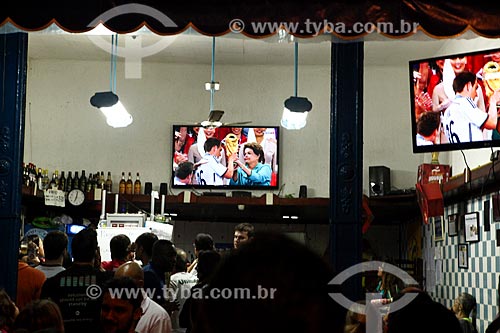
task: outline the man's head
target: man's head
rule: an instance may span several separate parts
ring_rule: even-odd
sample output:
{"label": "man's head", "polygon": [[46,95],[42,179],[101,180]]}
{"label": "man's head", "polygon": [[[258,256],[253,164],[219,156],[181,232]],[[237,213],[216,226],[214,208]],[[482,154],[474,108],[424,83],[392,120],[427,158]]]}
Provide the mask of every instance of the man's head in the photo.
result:
{"label": "man's head", "polygon": [[177,256],[175,248],[172,242],[168,240],[160,239],[154,243],[153,248],[151,261],[156,269],[162,272],[172,272],[176,261],[176,256]]}
{"label": "man's head", "polygon": [[218,157],[221,155],[221,149],[222,149],[220,140],[216,138],[208,138],[205,143],[204,146],[204,150],[211,155]]}
{"label": "man's head", "polygon": [[194,242],[195,252],[196,256],[198,256],[199,251],[208,250],[213,250],[214,248],[214,242],[212,236],[208,234],[202,233],[200,233],[196,235]]}
{"label": "man's head", "polygon": [[136,286],[140,288],[144,287],[144,272],[139,264],[132,261],[130,261],[120,265],[114,275],[115,278],[127,277],[133,280]]}
{"label": "man's head", "polygon": [[53,260],[62,259],[64,255],[67,250],[68,242],[68,237],[64,232],[60,231],[50,231],[45,237],[43,241],[45,256],[45,260]]}
{"label": "man's head", "polygon": [[186,272],[187,270],[188,262],[188,258],[187,253],[183,250],[179,248],[176,248],[177,258],[176,256],[175,272]]}
{"label": "man's head", "polygon": [[[114,278],[105,286],[103,299],[101,309],[101,313],[100,318],[103,331],[110,333],[128,333],[134,329],[142,314],[141,303],[143,298],[142,294],[135,284],[133,280],[127,277],[122,277],[118,278]],[[110,290],[121,290],[121,293],[111,296]]]}
{"label": "man's head", "polygon": [[123,234],[121,234],[114,236],[110,241],[110,243],[111,259],[115,260],[126,261],[127,257],[129,253],[129,247],[131,243],[129,237]]}
{"label": "man's head", "polygon": [[72,254],[75,262],[92,263],[96,255],[97,247],[97,234],[95,230],[86,228],[82,230],[75,235],[71,243]]}
{"label": "man's head", "polygon": [[135,242],[136,246],[136,258],[140,260],[145,264],[147,264],[152,256],[153,244],[159,239],[155,234],[150,232],[146,232],[137,237]]}
{"label": "man's head", "polygon": [[175,171],[175,176],[185,183],[191,183],[192,176],[193,174],[193,170],[194,166],[192,162],[187,161],[178,165],[178,167]]}
{"label": "man's head", "polygon": [[242,244],[246,242],[252,238],[254,234],[254,228],[252,224],[248,223],[239,223],[234,229],[234,234],[233,245],[236,250],[241,244]]}
{"label": "man's head", "polygon": [[418,133],[430,141],[434,141],[440,124],[440,115],[438,112],[434,112],[426,112],[422,113],[422,114],[417,122],[417,133]]}
{"label": "man's head", "polygon": [[453,82],[453,89],[455,93],[459,93],[467,97],[476,98],[477,81],[477,77],[472,73],[467,71],[457,74]]}

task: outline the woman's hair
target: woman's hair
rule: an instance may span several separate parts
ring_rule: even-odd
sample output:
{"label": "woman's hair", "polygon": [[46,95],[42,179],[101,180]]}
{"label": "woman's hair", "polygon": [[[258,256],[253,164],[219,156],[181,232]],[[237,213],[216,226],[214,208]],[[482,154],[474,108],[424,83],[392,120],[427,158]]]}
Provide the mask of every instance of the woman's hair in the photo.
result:
{"label": "woman's hair", "polygon": [[43,300],[36,300],[30,303],[20,312],[15,321],[14,326],[14,330],[25,330],[29,332],[34,332],[46,329],[50,329],[55,332],[64,332],[64,325],[62,316],[59,308],[56,303],[45,299]]}
{"label": "woman's hair", "polygon": [[465,315],[466,317],[470,317],[472,322],[473,327],[476,327],[476,314],[477,308],[476,299],[471,295],[467,293],[461,293],[456,299],[460,305],[461,306],[461,310]]}
{"label": "woman's hair", "polygon": [[260,163],[264,163],[265,162],[265,158],[263,149],[261,145],[255,142],[250,142],[252,143],[246,143],[244,147],[244,149],[251,149],[258,157],[259,155],[259,161]]}
{"label": "woman's hair", "polygon": [[14,323],[16,314],[16,306],[7,293],[4,289],[0,289],[0,329],[7,328],[11,328]]}

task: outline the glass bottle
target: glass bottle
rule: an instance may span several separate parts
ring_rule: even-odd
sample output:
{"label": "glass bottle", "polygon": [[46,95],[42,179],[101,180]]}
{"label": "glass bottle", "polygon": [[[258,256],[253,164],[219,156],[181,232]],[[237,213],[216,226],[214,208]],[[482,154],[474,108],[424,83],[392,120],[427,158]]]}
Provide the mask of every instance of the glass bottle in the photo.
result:
{"label": "glass bottle", "polygon": [[82,174],[79,180],[79,183],[78,188],[85,193],[86,191],[87,178],[85,172],[85,170],[82,170]]}
{"label": "glass bottle", "polygon": [[125,194],[126,190],[126,187],[125,174],[126,173],[122,172],[121,181],[120,179],[119,186],[119,194]]}
{"label": "glass bottle", "polygon": [[74,174],[74,176],[72,184],[71,189],[78,189],[79,187],[79,180],[78,171],[75,171]]}
{"label": "glass bottle", "polygon": [[68,171],[68,175],[66,179],[66,182],[64,190],[66,192],[70,192],[72,189],[73,180],[72,176],[72,172],[70,171]]}
{"label": "glass bottle", "polygon": [[66,183],[65,172],[63,171],[61,171],[61,175],[59,179],[59,183],[58,188],[60,190],[65,191],[66,187]]}
{"label": "glass bottle", "polygon": [[128,173],[128,178],[126,184],[126,188],[125,193],[128,194],[132,194],[133,192],[133,183],[131,175],[131,172]]}
{"label": "glass bottle", "polygon": [[112,184],[111,173],[112,172],[108,171],[107,178],[105,182],[105,187],[104,187],[107,192],[108,193],[112,193]]}
{"label": "glass bottle", "polygon": [[141,194],[141,183],[140,179],[139,172],[137,172],[136,181],[135,179],[134,188],[134,194]]}

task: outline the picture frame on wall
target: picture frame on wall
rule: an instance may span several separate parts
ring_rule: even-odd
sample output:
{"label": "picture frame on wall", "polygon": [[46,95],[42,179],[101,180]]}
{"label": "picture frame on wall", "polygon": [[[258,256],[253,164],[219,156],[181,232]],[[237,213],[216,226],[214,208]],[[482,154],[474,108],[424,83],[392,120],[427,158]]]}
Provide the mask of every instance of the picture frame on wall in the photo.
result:
{"label": "picture frame on wall", "polygon": [[465,244],[458,244],[458,266],[459,268],[468,269],[468,244],[464,243]]}
{"label": "picture frame on wall", "polygon": [[435,242],[439,241],[443,241],[444,237],[444,233],[443,216],[433,217],[434,240]]}
{"label": "picture frame on wall", "polygon": [[464,214],[464,221],[465,241],[468,242],[479,242],[480,238],[479,236],[480,232],[479,225],[479,213],[477,212],[470,212],[472,213],[468,213]]}
{"label": "picture frame on wall", "polygon": [[448,236],[450,237],[454,237],[458,235],[458,231],[459,227],[458,222],[459,224],[459,215],[457,214],[452,214],[448,215]]}

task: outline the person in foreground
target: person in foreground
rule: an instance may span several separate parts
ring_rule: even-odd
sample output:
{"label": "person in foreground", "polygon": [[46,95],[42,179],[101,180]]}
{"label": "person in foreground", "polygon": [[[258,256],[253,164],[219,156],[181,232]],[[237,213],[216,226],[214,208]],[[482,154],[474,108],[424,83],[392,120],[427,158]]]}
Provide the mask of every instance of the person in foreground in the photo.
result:
{"label": "person in foreground", "polygon": [[394,304],[404,295],[408,293],[415,293],[415,298],[410,302],[399,310],[389,313],[387,320],[387,333],[420,333],[424,332],[429,333],[462,333],[459,322],[453,312],[440,303],[433,301],[429,295],[420,289],[412,287],[407,287],[394,300]]}
{"label": "person in foreground", "polygon": [[249,294],[223,299],[205,298],[200,301],[196,318],[191,332],[217,333],[284,332],[291,333],[306,332],[311,333],[342,332],[347,311],[335,302],[329,295],[330,289],[328,284],[334,275],[328,264],[320,257],[301,244],[282,234],[272,233],[256,233],[251,240],[237,250],[225,256],[207,284],[204,295],[209,295],[217,290],[241,288],[248,288]]}

